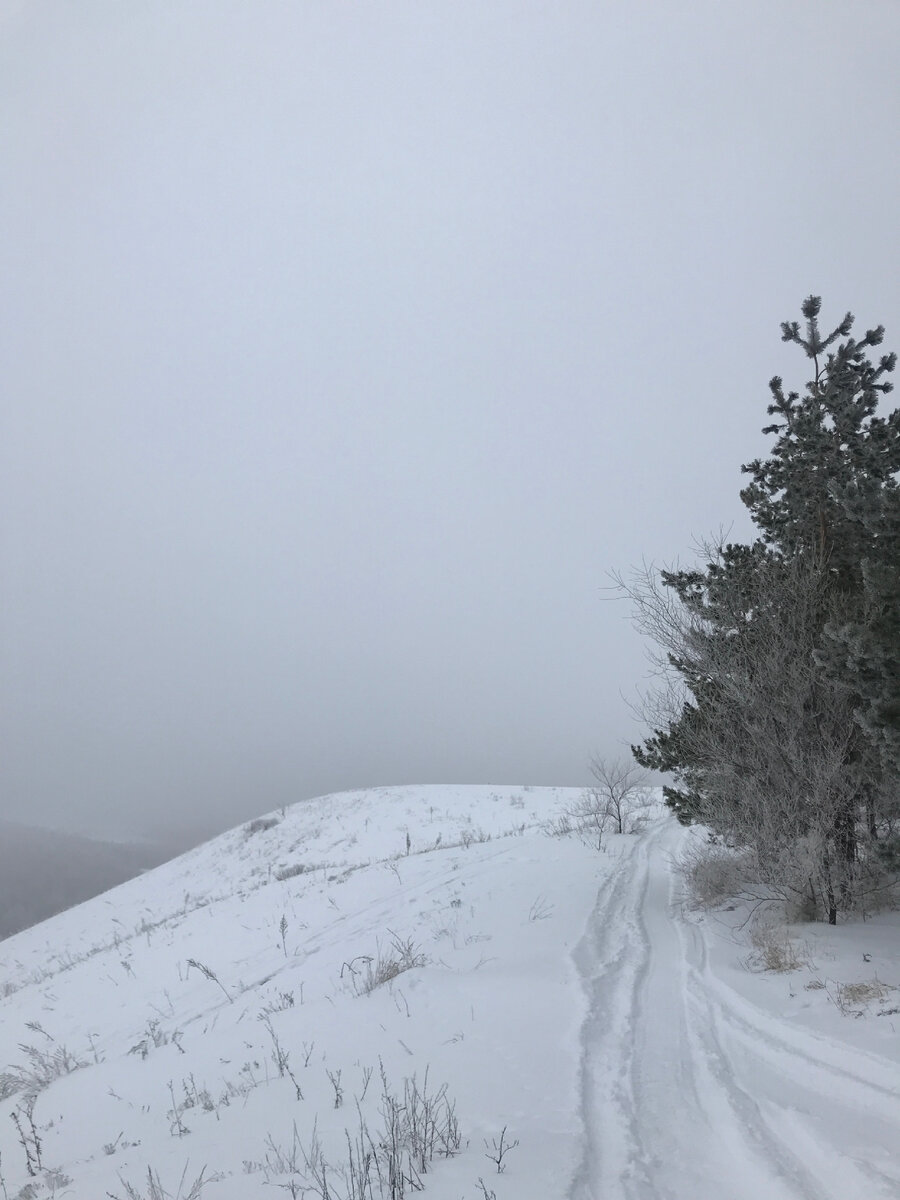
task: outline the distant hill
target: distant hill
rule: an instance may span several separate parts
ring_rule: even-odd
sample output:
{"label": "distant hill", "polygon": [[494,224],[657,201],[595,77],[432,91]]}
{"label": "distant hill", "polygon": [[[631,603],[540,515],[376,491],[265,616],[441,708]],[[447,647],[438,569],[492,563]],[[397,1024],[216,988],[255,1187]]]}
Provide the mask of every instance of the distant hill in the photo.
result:
{"label": "distant hill", "polygon": [[165,861],[179,851],[157,844],[111,843],[0,820],[0,938],[5,938],[115,886]]}

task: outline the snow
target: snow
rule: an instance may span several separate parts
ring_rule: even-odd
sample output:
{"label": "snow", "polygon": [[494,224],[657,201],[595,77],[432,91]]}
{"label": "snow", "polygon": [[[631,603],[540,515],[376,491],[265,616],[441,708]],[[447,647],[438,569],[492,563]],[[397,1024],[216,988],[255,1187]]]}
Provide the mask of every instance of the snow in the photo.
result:
{"label": "snow", "polygon": [[[158,869],[0,944],[0,1169],[7,1197],[150,1197],[149,1168],[167,1195],[186,1197],[204,1168],[203,1200],[241,1200],[271,1194],[319,1196],[302,1168],[315,1134],[334,1169],[334,1197],[349,1193],[339,1171],[362,1117],[374,1137],[382,1125],[382,1069],[395,1096],[409,1079],[454,1101],[461,1137],[458,1154],[434,1156],[421,1180],[434,1200],[633,1200],[855,1199],[900,1196],[899,921],[890,912],[853,927],[792,927],[799,965],[788,973],[763,972],[755,966],[742,908],[697,912],[685,904],[675,860],[690,837],[658,805],[639,834],[605,837],[603,848],[547,834],[546,825],[580,797],[577,789],[423,786],[351,792],[302,803],[226,834]],[[11,1114],[17,1111],[28,1143],[25,1091],[11,1088],[31,1073],[42,1166],[33,1178]],[[366,976],[401,947],[415,965],[366,992]],[[79,1066],[37,1087],[34,1070],[53,1076],[64,1052]],[[512,1146],[498,1168],[488,1155],[504,1132]]]}

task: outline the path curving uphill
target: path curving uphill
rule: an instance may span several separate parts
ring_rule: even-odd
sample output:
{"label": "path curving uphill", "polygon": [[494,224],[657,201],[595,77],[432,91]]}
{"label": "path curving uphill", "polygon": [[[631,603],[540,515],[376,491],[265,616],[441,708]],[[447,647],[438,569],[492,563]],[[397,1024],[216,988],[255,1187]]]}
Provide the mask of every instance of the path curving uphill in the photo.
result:
{"label": "path curving uphill", "polygon": [[584,1130],[582,1157],[569,1188],[569,1200],[898,1200],[900,1196],[900,1082],[896,1065],[837,1041],[795,1028],[750,1004],[718,980],[710,968],[704,931],[681,916],[673,864],[686,834],[671,818],[664,818],[643,838],[632,840],[604,884],[574,957],[589,1001],[581,1044],[581,1105]]}

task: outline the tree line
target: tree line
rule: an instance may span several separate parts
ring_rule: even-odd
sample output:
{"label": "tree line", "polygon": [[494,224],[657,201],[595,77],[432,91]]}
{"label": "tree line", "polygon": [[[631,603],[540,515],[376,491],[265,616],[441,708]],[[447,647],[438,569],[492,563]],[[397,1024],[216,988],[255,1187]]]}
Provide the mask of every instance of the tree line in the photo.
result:
{"label": "tree line", "polygon": [[671,774],[675,784],[664,789],[666,801],[683,823],[703,823],[720,839],[745,851],[760,882],[793,901],[797,912],[830,921],[896,886],[900,872],[900,410],[881,413],[897,355],[874,353],[885,335],[881,325],[854,339],[852,313],[826,336],[819,327],[820,297],[811,296],[802,305],[803,320],[782,323],[782,339],[804,351],[813,375],[802,391],[787,391],[779,376],[770,381],[770,453],[743,466],[749,481],[740,494],[758,532],[751,544],[736,544],[719,537],[701,544],[700,563],[694,569],[642,570],[620,582],[633,604],[636,624],[655,643],[660,683],[643,704],[652,733],[632,751],[640,765]]}

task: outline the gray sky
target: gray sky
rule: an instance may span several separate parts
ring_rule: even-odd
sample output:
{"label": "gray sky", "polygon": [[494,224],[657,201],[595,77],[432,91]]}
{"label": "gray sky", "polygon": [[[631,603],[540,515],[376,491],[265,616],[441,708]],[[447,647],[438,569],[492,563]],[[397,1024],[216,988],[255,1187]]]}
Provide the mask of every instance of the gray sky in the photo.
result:
{"label": "gray sky", "polygon": [[1,815],[88,831],[216,830],[282,803],[354,785],[426,781],[582,783],[592,752],[613,753],[641,733],[626,705],[647,669],[622,605],[604,598],[607,570],[689,553],[692,538],[730,522],[746,537],[738,466],[762,451],[769,376],[805,381],[803,360],[779,342],[779,326],[811,291],[822,294],[827,319],[854,310],[861,328],[885,322],[888,346],[900,349],[898,196],[900,4],[893,0],[578,2],[313,3],[296,0],[0,0],[0,689]]}

